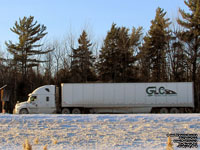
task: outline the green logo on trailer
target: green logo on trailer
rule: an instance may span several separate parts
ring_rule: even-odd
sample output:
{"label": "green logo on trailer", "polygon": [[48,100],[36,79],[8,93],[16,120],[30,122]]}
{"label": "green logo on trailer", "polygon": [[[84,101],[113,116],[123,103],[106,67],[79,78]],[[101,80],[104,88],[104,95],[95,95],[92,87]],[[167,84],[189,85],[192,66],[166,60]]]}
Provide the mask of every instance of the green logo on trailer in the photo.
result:
{"label": "green logo on trailer", "polygon": [[148,96],[173,96],[178,94],[175,92],[175,91],[167,89],[164,87],[163,86],[158,88],[155,86],[151,86],[146,88],[146,92]]}

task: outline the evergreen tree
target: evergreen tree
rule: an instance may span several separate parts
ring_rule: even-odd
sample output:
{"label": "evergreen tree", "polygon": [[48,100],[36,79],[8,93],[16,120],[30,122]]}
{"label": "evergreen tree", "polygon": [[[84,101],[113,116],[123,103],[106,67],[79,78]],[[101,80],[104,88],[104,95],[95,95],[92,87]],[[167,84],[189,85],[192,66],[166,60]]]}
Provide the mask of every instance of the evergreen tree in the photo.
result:
{"label": "evergreen tree", "polygon": [[[189,9],[190,11],[190,13],[188,13],[181,9],[179,9],[179,11],[182,17],[182,19],[178,18],[177,20],[178,24],[182,26],[185,29],[180,36],[182,41],[184,41],[186,46],[185,52],[189,58],[188,61],[188,63],[192,65],[192,81],[194,82],[195,88],[195,93],[197,93],[196,85],[197,69],[199,63],[198,60],[200,57],[200,0],[185,0],[184,2]],[[197,95],[195,95],[195,105],[197,106],[198,104]]]}
{"label": "evergreen tree", "polygon": [[184,51],[184,43],[180,40],[179,36],[180,30],[174,30],[172,33],[171,40],[170,38],[169,48],[167,52],[167,59],[169,70],[170,81],[181,82],[188,81],[188,71],[189,67],[187,63],[188,58]]}
{"label": "evergreen tree", "polygon": [[177,21],[181,26],[185,28],[185,29],[181,34],[181,40],[185,42],[185,44],[187,44],[185,51],[187,54],[189,58],[189,63],[193,64],[192,65],[192,81],[195,82],[196,80],[197,62],[198,62],[197,60],[200,56],[200,0],[187,0],[189,1],[184,1],[186,5],[190,8],[191,12],[192,13],[187,13],[183,10],[179,9],[179,11],[183,19],[182,21],[180,18]]}
{"label": "evergreen tree", "polygon": [[96,77],[94,67],[94,63],[95,59],[93,55],[92,54],[92,50],[91,52],[90,48],[92,45],[88,39],[87,34],[85,30],[83,30],[82,34],[81,34],[79,39],[78,40],[79,46],[77,49],[73,49],[72,53],[71,72],[72,82],[82,82],[95,81],[96,79]]}
{"label": "evergreen tree", "polygon": [[5,43],[7,47],[8,52],[9,52],[13,55],[13,59],[16,63],[19,68],[21,72],[23,77],[27,78],[27,74],[28,68],[31,68],[40,64],[38,63],[44,62],[39,60],[34,56],[41,54],[44,54],[50,52],[48,51],[44,51],[40,50],[41,45],[38,41],[42,39],[47,33],[46,31],[45,33],[46,27],[43,25],[37,24],[37,21],[34,21],[34,17],[32,16],[29,17],[24,17],[23,19],[19,19],[19,22],[16,21],[14,27],[10,29],[13,32],[18,35],[18,39],[19,39],[18,43],[15,43],[15,44],[11,41]]}
{"label": "evergreen tree", "polygon": [[117,45],[117,43],[119,39],[119,30],[120,30],[117,26],[116,28],[116,24],[112,24],[112,26],[110,30],[107,34],[105,41],[104,39],[104,44],[101,49],[100,52],[99,59],[97,64],[98,72],[99,77],[101,81],[106,81],[115,82],[117,74],[119,75],[119,71],[118,73],[117,70],[119,51]]}
{"label": "evergreen tree", "polygon": [[160,8],[157,8],[156,12],[156,16],[154,20],[151,21],[151,25],[152,24],[148,33],[144,38],[144,43],[142,47],[141,48],[140,58],[141,58],[143,64],[142,68],[144,68],[145,69],[143,73],[148,76],[148,79],[146,80],[155,81],[165,81],[167,80],[166,73],[166,51],[168,42],[170,37],[169,34],[168,28],[170,24],[169,19],[165,19],[166,12],[164,12],[164,10]]}
{"label": "evergreen tree", "polygon": [[112,82],[122,82],[133,81],[135,80],[134,75],[134,62],[136,61],[136,57],[134,57],[134,50],[137,45],[141,35],[141,32],[142,28],[137,29],[133,28],[133,31],[131,35],[129,35],[129,29],[128,29],[124,27],[116,27],[116,24],[112,24],[112,26],[110,30],[107,34],[105,41],[104,39],[104,44],[101,49],[100,51],[99,60],[97,64],[99,78],[103,81]]}
{"label": "evergreen tree", "polygon": [[146,82],[150,81],[151,77],[151,59],[152,55],[150,49],[149,51],[150,43],[151,42],[149,37],[147,36],[146,35],[143,39],[144,41],[143,45],[140,47],[140,51],[138,55],[137,56],[139,60],[140,68],[140,75],[139,75],[142,80],[142,82]]}

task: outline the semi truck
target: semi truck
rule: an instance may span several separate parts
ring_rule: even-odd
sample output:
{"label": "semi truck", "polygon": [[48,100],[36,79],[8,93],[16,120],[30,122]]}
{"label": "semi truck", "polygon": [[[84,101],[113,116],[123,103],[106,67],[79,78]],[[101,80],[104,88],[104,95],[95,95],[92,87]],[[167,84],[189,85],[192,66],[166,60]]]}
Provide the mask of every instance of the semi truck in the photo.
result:
{"label": "semi truck", "polygon": [[71,114],[94,113],[178,113],[191,112],[194,107],[194,99],[193,82],[160,82],[158,83],[62,83],[59,88],[54,85],[48,85],[42,86],[36,89],[28,95],[28,100],[25,102],[17,103],[14,109],[14,113],[19,114],[50,114],[54,113]]}

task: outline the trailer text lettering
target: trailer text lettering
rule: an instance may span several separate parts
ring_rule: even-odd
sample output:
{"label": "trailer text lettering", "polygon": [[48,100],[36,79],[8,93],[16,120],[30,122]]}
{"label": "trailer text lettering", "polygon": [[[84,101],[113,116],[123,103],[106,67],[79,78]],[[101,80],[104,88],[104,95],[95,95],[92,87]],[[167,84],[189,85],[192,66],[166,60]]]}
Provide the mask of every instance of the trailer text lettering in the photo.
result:
{"label": "trailer text lettering", "polygon": [[175,91],[167,89],[164,87],[163,86],[158,88],[155,86],[150,86],[152,87],[147,87],[146,90],[146,94],[147,92],[148,96],[163,96],[172,95],[176,95],[177,93]]}

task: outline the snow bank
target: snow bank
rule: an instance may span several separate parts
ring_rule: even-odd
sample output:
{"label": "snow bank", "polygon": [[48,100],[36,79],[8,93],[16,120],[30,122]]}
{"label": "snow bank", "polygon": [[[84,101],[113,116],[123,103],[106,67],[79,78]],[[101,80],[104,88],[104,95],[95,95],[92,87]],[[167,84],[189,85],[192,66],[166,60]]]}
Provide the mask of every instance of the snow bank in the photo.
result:
{"label": "snow bank", "polygon": [[[167,138],[166,134],[170,133],[189,134],[198,134],[200,138],[200,114],[150,114],[132,114],[96,115],[92,114],[88,115],[18,115],[0,114],[0,149],[9,150],[21,150],[25,140],[28,139],[34,150],[42,150],[45,145],[47,145],[48,150],[77,149],[85,150],[92,149],[114,149],[116,150],[121,149],[166,149]],[[34,145],[34,139],[39,138],[39,143]],[[174,143],[174,149],[178,149],[176,143]],[[58,144],[54,144],[55,139]]]}

